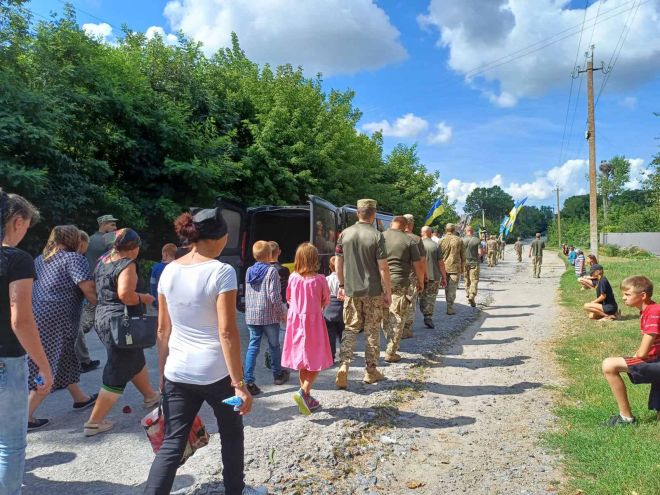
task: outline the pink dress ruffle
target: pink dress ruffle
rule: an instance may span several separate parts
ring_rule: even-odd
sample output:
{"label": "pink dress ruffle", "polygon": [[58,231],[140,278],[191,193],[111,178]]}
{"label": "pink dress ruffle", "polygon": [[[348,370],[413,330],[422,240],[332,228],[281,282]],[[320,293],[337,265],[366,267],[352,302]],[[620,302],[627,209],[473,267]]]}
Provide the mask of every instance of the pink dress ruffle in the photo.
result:
{"label": "pink dress ruffle", "polygon": [[302,277],[298,273],[294,273],[290,276],[287,288],[287,299],[289,307],[281,361],[283,367],[297,370],[320,371],[331,367],[333,363],[327,331],[323,314],[323,307],[329,303],[329,288],[325,277],[321,275]]}

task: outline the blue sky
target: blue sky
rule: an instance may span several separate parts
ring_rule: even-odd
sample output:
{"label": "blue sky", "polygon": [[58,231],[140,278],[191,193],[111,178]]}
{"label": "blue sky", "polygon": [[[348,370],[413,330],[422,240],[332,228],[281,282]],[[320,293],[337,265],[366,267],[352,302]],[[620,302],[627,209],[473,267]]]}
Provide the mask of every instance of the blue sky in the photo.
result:
{"label": "blue sky", "polygon": [[[630,187],[637,187],[646,166],[659,147],[660,119],[652,114],[660,109],[660,65],[656,56],[660,51],[660,0],[572,0],[248,0],[74,0],[81,26],[110,40],[125,22],[131,29],[146,31],[155,26],[166,36],[181,29],[190,37],[203,41],[210,52],[227,44],[230,31],[236,31],[249,57],[258,62],[301,64],[310,75],[322,70],[326,88],[356,90],[355,104],[363,111],[360,131],[384,130],[386,151],[398,143],[418,144],[420,158],[429,169],[439,171],[441,183],[460,206],[466,195],[476,186],[500,185],[516,198],[529,194],[531,204],[553,204],[555,183],[561,186],[563,196],[586,192],[587,146],[583,136],[586,116],[586,85],[570,76],[576,59],[584,67],[584,51],[594,43],[596,65],[616,60],[596,109],[598,161],[620,153],[631,159],[634,172]],[[41,16],[63,8],[60,0],[34,0],[29,7]],[[600,88],[604,75],[596,72],[595,87]],[[486,65],[487,70],[475,75],[472,69]],[[567,106],[573,85],[566,129]]]}

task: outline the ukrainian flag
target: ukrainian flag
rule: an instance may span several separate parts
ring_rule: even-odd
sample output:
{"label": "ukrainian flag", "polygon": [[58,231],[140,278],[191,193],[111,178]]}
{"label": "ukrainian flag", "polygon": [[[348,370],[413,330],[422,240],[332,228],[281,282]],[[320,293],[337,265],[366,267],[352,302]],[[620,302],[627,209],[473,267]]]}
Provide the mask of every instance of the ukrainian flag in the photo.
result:
{"label": "ukrainian flag", "polygon": [[444,210],[444,206],[441,198],[437,198],[431,207],[424,220],[424,226],[430,226],[437,217],[442,214]]}
{"label": "ukrainian flag", "polygon": [[509,214],[509,220],[505,228],[505,235],[508,235],[511,230],[512,230],[518,215],[525,203],[528,198],[526,197],[515,203]]}

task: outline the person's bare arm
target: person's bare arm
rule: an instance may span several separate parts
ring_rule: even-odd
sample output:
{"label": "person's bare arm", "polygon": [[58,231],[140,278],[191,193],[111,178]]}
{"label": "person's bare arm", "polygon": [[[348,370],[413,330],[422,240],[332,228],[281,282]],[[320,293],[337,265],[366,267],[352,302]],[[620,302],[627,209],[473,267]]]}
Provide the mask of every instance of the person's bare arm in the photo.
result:
{"label": "person's bare arm", "polygon": [[83,281],[78,284],[78,286],[81,290],[85,298],[91,306],[96,306],[97,302],[96,286],[94,280],[86,280],[88,281]]}
{"label": "person's bare arm", "polygon": [[[236,304],[237,290],[232,290],[218,295],[216,305],[218,320],[218,332],[224,358],[233,384],[237,384],[243,381],[243,371],[241,359],[241,350],[240,337],[236,321]],[[243,403],[239,409],[241,415],[245,415],[250,412],[252,404],[252,397],[246,387],[245,382],[239,387],[235,387],[235,395],[242,399]]]}
{"label": "person's bare arm", "polygon": [[9,290],[11,327],[21,345],[39,369],[39,374],[43,377],[44,385],[37,385],[37,393],[44,395],[49,393],[53,384],[52,372],[46,355],[41,342],[32,307],[32,293],[33,279],[22,279],[9,283]]}
{"label": "person's bare arm", "polygon": [[389,267],[387,259],[378,259],[378,265],[380,273],[384,291],[383,297],[385,305],[389,307],[391,303],[391,283]]}
{"label": "person's bare arm", "polygon": [[606,298],[605,294],[602,294],[599,296],[594,300],[591,302],[599,304],[603,302]]}
{"label": "person's bare arm", "polygon": [[119,298],[125,305],[132,306],[140,304],[152,305],[155,299],[151,294],[139,293],[136,290],[138,279],[136,267],[134,263],[132,263],[121,272],[118,278],[118,294]]}
{"label": "person's bare arm", "polygon": [[158,317],[157,346],[159,365],[160,389],[163,390],[164,386],[164,370],[169,352],[169,343],[172,327],[167,301],[163,294],[159,294]]}
{"label": "person's bare arm", "polygon": [[638,349],[634,357],[643,359],[648,357],[648,353],[653,345],[657,336],[654,334],[645,334],[642,336],[642,340]]}
{"label": "person's bare arm", "polygon": [[446,269],[444,262],[441,258],[438,262],[438,264],[441,274],[441,285],[443,288],[446,287],[447,280],[447,276]]}
{"label": "person's bare arm", "polygon": [[420,260],[413,262],[413,266],[417,279],[417,287],[419,291],[423,290],[424,286],[424,277],[426,266],[426,260]]}

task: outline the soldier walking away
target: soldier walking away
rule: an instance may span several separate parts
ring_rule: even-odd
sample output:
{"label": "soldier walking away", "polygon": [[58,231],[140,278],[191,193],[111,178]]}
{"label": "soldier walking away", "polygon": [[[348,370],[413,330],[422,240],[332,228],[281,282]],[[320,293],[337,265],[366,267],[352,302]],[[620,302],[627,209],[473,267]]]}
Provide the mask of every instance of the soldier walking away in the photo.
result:
{"label": "soldier walking away", "polygon": [[504,254],[506,246],[506,242],[504,238],[503,237],[500,241],[499,250],[499,258],[500,260],[504,260]]}
{"label": "soldier walking away", "polygon": [[480,240],[474,236],[474,229],[469,225],[465,230],[466,235],[462,240],[465,252],[465,270],[464,274],[466,295],[469,303],[472,307],[476,307],[476,298],[480,273],[480,269],[479,260],[482,255],[481,244]]}
{"label": "soldier walking away", "polygon": [[421,228],[422,239],[426,253],[425,261],[426,265],[427,281],[420,295],[420,309],[424,317],[424,323],[426,327],[432,329],[434,328],[433,317],[437,296],[440,287],[445,287],[447,278],[441,250],[437,242],[433,241],[432,232],[429,226],[425,226]]}
{"label": "soldier walking away", "polygon": [[514,249],[516,254],[517,262],[522,262],[522,259],[523,245],[519,236],[514,244]]}
{"label": "soldier walking away", "polygon": [[499,244],[494,235],[491,235],[487,244],[488,267],[494,267],[497,263],[497,258],[498,246]]}
{"label": "soldier walking away", "polygon": [[440,246],[447,275],[447,284],[445,288],[445,292],[447,307],[447,315],[454,315],[455,311],[453,307],[456,297],[456,292],[459,282],[460,274],[464,272],[465,258],[465,252],[462,241],[455,233],[455,225],[449,222],[446,226],[446,234],[441,241]]}
{"label": "soldier walking away", "polygon": [[[419,294],[417,279],[417,275],[413,269],[410,276],[409,294],[410,298],[410,310],[405,324],[402,338],[404,339],[413,337],[413,333],[412,329],[414,322],[416,310],[416,306]],[[410,214],[404,215],[408,223],[406,227],[406,233],[417,243],[418,249],[422,258],[425,258],[426,254],[424,245],[421,238],[413,233],[414,225],[414,217]],[[426,276],[426,266],[424,263],[424,276]],[[421,286],[423,286],[424,279],[423,278]]]}
{"label": "soldier walking away", "polygon": [[542,265],[543,250],[545,247],[544,241],[541,238],[541,234],[536,232],[535,240],[531,242],[529,253],[529,257],[533,257],[533,278],[540,278],[541,267]]}
{"label": "soldier walking away", "polygon": [[417,283],[421,286],[423,278],[425,259],[421,258],[416,241],[404,232],[408,221],[402,216],[396,216],[392,221],[390,229],[383,234],[386,248],[392,288],[391,304],[383,309],[383,330],[388,343],[384,360],[390,363],[400,362],[401,357],[397,354],[407,317],[410,310],[409,289],[411,271],[415,271]]}
{"label": "soldier walking away", "polygon": [[338,299],[344,298],[344,308],[343,313],[345,328],[341,341],[340,358],[341,363],[335,381],[337,388],[346,389],[348,385],[348,372],[359,332],[364,328],[366,340],[365,351],[365,371],[363,382],[374,383],[385,377],[377,368],[380,354],[380,332],[384,305],[388,308],[391,302],[391,285],[384,236],[373,225],[375,219],[377,204],[373,199],[362,199],[357,202],[358,222],[344,230],[337,241],[336,252],[336,266],[339,283]]}

